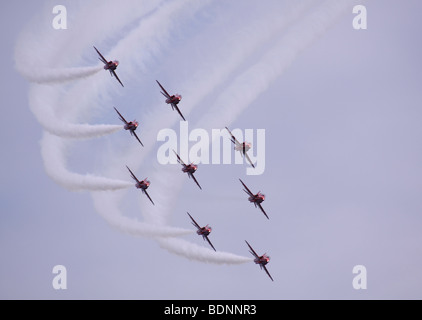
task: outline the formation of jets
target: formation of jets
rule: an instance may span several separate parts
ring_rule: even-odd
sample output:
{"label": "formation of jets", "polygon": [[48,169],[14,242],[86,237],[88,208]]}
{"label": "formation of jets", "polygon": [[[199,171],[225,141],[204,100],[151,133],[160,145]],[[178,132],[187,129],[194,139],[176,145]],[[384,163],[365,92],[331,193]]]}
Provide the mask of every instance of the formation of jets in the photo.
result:
{"label": "formation of jets", "polygon": [[[251,148],[251,143],[245,141],[240,143],[228,128],[225,127],[230,135],[231,142],[234,144],[234,150],[241,153],[253,168],[256,168],[247,153]],[[241,179],[239,179],[244,188],[243,191],[247,193],[248,197],[248,201],[252,203],[261,210],[267,219],[270,219],[261,204],[265,199],[265,195],[259,191],[254,195],[251,191]],[[158,80],[155,80],[161,89],[160,93],[166,98],[165,102],[171,105],[172,110],[176,110],[184,121],[186,121],[178,106],[181,100],[182,96],[178,94],[170,95],[164,88]],[[245,240],[246,243],[249,248],[249,252],[253,255],[255,264],[259,264],[260,268],[264,270],[272,281],[274,281],[266,267],[271,258],[266,254],[259,256],[254,250],[249,243]],[[194,163],[186,164],[181,158],[177,152],[173,150],[177,158],[177,162],[182,165],[182,171],[188,174],[188,177],[193,179],[197,186],[202,190],[202,188],[194,175],[198,168]],[[94,47],[100,58],[98,59],[104,63],[104,69],[109,71],[111,76],[114,76],[119,83],[124,87],[115,71],[120,63],[116,60],[108,62],[95,46]],[[142,193],[146,195],[152,204],[155,205],[147,190],[150,186],[150,182],[146,177],[143,181],[138,179],[128,166],[126,166],[133,180],[135,180],[135,188],[141,189]],[[217,251],[208,237],[213,229],[208,224],[202,228],[187,211],[192,223],[197,229],[196,233],[201,236],[207,241],[214,251]],[[135,137],[139,143],[143,146],[143,144],[135,131],[140,124],[135,120],[128,122],[114,106],[120,120],[124,123],[124,129],[130,131],[131,135]]]}

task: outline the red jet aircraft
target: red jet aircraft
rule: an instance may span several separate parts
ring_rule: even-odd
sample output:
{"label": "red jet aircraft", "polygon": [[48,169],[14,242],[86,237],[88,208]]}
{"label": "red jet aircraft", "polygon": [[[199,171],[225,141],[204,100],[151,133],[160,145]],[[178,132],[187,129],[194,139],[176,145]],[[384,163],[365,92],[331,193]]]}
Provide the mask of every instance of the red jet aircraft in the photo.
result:
{"label": "red jet aircraft", "polygon": [[104,64],[104,69],[109,71],[111,76],[113,77],[113,75],[114,75],[118,82],[124,87],[122,83],[118,77],[115,71],[118,65],[119,65],[119,61],[116,60],[112,61],[107,61],[104,57],[94,45],[94,48],[97,52],[100,57],[99,60],[103,62],[105,65]]}
{"label": "red jet aircraft", "polygon": [[211,233],[212,229],[209,225],[207,225],[204,227],[200,227],[190,214],[187,212],[192,221],[192,223],[197,229],[197,233],[198,235],[202,235],[203,239],[207,241],[214,250],[215,252],[216,250],[207,236]]}
{"label": "red jet aircraft", "polygon": [[253,255],[255,259],[254,260],[255,263],[260,265],[260,268],[265,270],[265,271],[272,281],[274,281],[267,269],[265,265],[269,263],[270,257],[266,254],[261,255],[263,256],[258,256],[258,255],[246,240],[245,241],[251,250],[249,252]]}
{"label": "red jet aircraft", "polygon": [[173,111],[175,108],[184,121],[186,121],[180,110],[177,105],[181,100],[182,98],[182,96],[178,94],[172,95],[170,96],[168,93],[158,81],[157,79],[156,81],[162,90],[161,92],[166,98],[165,102],[168,104],[171,104]]}
{"label": "red jet aircraft", "polygon": [[125,123],[124,128],[126,130],[130,130],[131,135],[134,135],[141,145],[143,146],[143,144],[135,132],[139,124],[136,120],[128,122],[125,119],[115,107],[114,108],[119,116],[121,121]]}
{"label": "red jet aircraft", "polygon": [[147,180],[147,178],[141,181],[137,179],[137,178],[129,168],[130,167],[126,166],[130,173],[132,177],[136,182],[135,186],[137,187],[135,188],[141,189],[143,193],[147,196],[152,203],[154,205],[155,205],[153,201],[149,195],[146,190],[150,185],[150,181]]}
{"label": "red jet aircraft", "polygon": [[231,132],[227,127],[225,127],[231,136],[231,140],[234,144],[235,146],[234,148],[235,150],[240,152],[247,160],[251,165],[254,169],[255,167],[247,153],[251,147],[252,146],[251,143],[247,142],[240,143]]}
{"label": "red jet aircraft", "polygon": [[243,182],[241,179],[239,179],[245,189],[244,190],[249,196],[248,200],[253,203],[254,203],[255,207],[258,206],[267,218],[268,220],[269,218],[264,210],[261,205],[261,204],[265,199],[265,195],[260,192],[260,190],[257,194],[253,194],[249,189]]}
{"label": "red jet aircraft", "polygon": [[197,169],[197,165],[195,165],[192,163],[188,165],[186,165],[177,153],[173,150],[177,157],[177,161],[183,166],[182,171],[186,173],[188,173],[189,178],[193,178],[193,179],[200,189],[202,190],[202,189],[198,182],[193,174],[195,173]]}

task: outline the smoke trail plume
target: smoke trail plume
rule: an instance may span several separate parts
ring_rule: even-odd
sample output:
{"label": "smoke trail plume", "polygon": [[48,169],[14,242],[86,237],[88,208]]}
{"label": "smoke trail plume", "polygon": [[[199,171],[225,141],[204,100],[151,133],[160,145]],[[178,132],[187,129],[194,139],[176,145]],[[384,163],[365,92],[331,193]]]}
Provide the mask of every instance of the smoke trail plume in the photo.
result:
{"label": "smoke trail plume", "polygon": [[117,190],[132,187],[134,184],[128,181],[117,180],[89,174],[84,175],[71,172],[67,170],[66,165],[65,150],[68,142],[61,138],[45,132],[41,141],[41,151],[44,161],[45,170],[50,177],[57,183],[69,190],[74,191],[85,191],[83,190],[94,191]]}
{"label": "smoke trail plume", "polygon": [[77,68],[45,69],[23,69],[19,68],[18,70],[28,81],[41,84],[46,84],[63,83],[75,80],[89,77],[104,69],[102,66],[97,66],[95,67],[81,67]]}
{"label": "smoke trail plume", "polygon": [[170,252],[189,259],[207,263],[220,264],[237,264],[248,263],[254,260],[251,258],[240,256],[230,253],[217,251],[217,252],[211,249],[191,243],[185,240],[177,238],[158,238],[158,242],[162,248],[167,250]]}
{"label": "smoke trail plume", "polygon": [[159,225],[141,222],[135,219],[124,216],[121,212],[117,205],[118,197],[115,193],[105,192],[92,192],[91,194],[93,199],[95,208],[106,221],[112,226],[127,234],[135,236],[139,236],[152,238],[169,237],[181,236],[194,233],[191,230],[173,227],[165,225]]}
{"label": "smoke trail plume", "polygon": [[[52,87],[48,86],[35,84],[31,86],[29,94],[29,105],[31,110],[34,114],[38,121],[43,127],[47,131],[52,134],[63,138],[76,139],[86,139],[98,137],[111,134],[123,129],[123,125],[116,125],[96,124],[95,125],[87,124],[73,123],[59,114],[69,113],[69,110],[60,110],[65,107],[59,103],[57,97],[55,97],[57,94]],[[52,105],[55,103],[59,105]]]}

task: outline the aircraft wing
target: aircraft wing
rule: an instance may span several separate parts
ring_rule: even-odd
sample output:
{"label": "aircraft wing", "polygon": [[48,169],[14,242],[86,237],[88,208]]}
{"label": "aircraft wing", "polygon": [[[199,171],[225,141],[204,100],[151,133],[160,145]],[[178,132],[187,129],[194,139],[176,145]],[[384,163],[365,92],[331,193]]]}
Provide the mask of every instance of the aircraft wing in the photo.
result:
{"label": "aircraft wing", "polygon": [[125,119],[115,107],[114,108],[115,110],[118,114],[120,118],[120,120],[126,124],[128,124],[128,123]]}
{"label": "aircraft wing", "polygon": [[245,189],[244,190],[248,195],[253,196],[254,196],[253,194],[247,187],[243,182],[241,179],[239,179],[242,184],[243,185]]}
{"label": "aircraft wing", "polygon": [[245,241],[249,247],[250,248],[250,252],[254,257],[259,259],[259,256],[258,255],[246,240]]}
{"label": "aircraft wing", "polygon": [[94,48],[97,52],[100,57],[99,59],[105,64],[106,64],[108,63],[106,59],[104,57],[94,45]]}
{"label": "aircraft wing", "polygon": [[255,167],[250,158],[246,152],[244,152],[244,155],[247,160],[251,165],[254,169]]}
{"label": "aircraft wing", "polygon": [[240,145],[239,141],[237,140],[230,130],[226,127],[225,127],[227,131],[228,131],[231,136],[231,140],[236,146]]}
{"label": "aircraft wing", "polygon": [[[160,92],[165,98],[169,98],[167,95],[160,91]],[[172,107],[173,109],[173,106]]]}
{"label": "aircraft wing", "polygon": [[187,166],[186,165],[177,153],[173,150],[173,151],[177,157],[179,163],[183,165],[183,166]]}
{"label": "aircraft wing", "polygon": [[142,190],[146,195],[152,203],[154,205],[155,205],[153,201],[145,189],[142,189]]}
{"label": "aircraft wing", "polygon": [[124,86],[114,70],[110,70],[117,80],[121,85],[123,88]]}
{"label": "aircraft wing", "polygon": [[198,182],[193,174],[189,174],[193,179],[199,188],[202,190],[202,189]]}
{"label": "aircraft wing", "polygon": [[170,98],[170,95],[168,93],[158,81],[157,79],[156,81],[162,90],[164,92],[160,92],[167,98]]}
{"label": "aircraft wing", "polygon": [[172,107],[175,108],[184,121],[186,121],[186,120],[182,114],[180,110],[176,104],[172,103]]}
{"label": "aircraft wing", "polygon": [[268,215],[266,213],[260,203],[257,203],[258,206],[266,217],[268,218],[266,219],[269,219]]}
{"label": "aircraft wing", "polygon": [[201,228],[189,213],[188,211],[187,213],[191,219],[192,220],[192,224],[199,229],[201,229]]}
{"label": "aircraft wing", "polygon": [[211,242],[208,237],[209,236],[204,236],[204,237],[210,245],[214,250],[215,252],[216,250]]}
{"label": "aircraft wing", "polygon": [[136,131],[131,131],[131,132],[142,146],[145,146],[143,144],[135,132]]}
{"label": "aircraft wing", "polygon": [[130,167],[126,166],[130,173],[133,179],[139,183],[140,182],[134,174],[129,168]]}
{"label": "aircraft wing", "polygon": [[267,266],[262,266],[265,271],[272,281],[274,281],[266,267]]}

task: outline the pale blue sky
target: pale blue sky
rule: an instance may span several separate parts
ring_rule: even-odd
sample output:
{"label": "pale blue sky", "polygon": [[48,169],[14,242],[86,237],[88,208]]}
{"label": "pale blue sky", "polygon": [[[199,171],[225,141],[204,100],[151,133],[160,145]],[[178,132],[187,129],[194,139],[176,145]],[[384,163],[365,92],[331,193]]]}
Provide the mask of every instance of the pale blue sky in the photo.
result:
{"label": "pale blue sky", "polygon": [[[352,7],[326,32],[303,50],[285,71],[236,118],[231,127],[266,129],[266,170],[262,176],[245,176],[245,165],[201,165],[196,176],[205,190],[201,191],[187,178],[171,213],[172,226],[192,228],[185,212],[189,211],[202,225],[208,223],[214,228],[210,238],[217,249],[248,257],[246,238],[260,254],[266,252],[273,258],[268,265],[274,283],[253,263],[225,266],[191,261],[163,250],[153,240],[127,235],[112,227],[96,212],[89,192],[70,192],[52,181],[45,172],[40,147],[43,129],[28,107],[29,83],[15,70],[13,54],[18,35],[29,20],[38,14],[49,18],[48,5],[10,1],[4,7],[1,20],[3,73],[1,90],[3,99],[3,124],[0,129],[3,143],[1,174],[0,271],[0,298],[7,299],[301,299],[422,299],[421,170],[421,70],[420,17],[422,5],[419,1],[374,0],[365,2],[368,12],[368,30],[358,31],[352,28]],[[119,124],[112,108],[114,104],[140,121],[161,98],[155,82],[157,78],[175,91],[204,68],[203,78],[220,63],[211,53],[218,45],[227,46],[255,21],[277,7],[277,1],[262,2],[258,7],[252,0],[241,5],[213,2],[190,19],[180,18],[180,27],[162,41],[172,44],[156,54],[150,47],[146,64],[125,66],[123,59],[118,73],[125,86],[124,90],[104,71],[89,79],[99,91],[111,88],[108,95],[94,102],[106,104],[96,109],[92,121]],[[120,161],[119,156],[134,145],[127,132],[118,132],[111,136],[76,143],[69,158],[69,168],[83,174]],[[216,87],[188,117],[191,128],[246,67],[258,61],[277,39],[266,42]],[[264,206],[270,218],[270,222],[249,203],[238,181],[239,176],[254,190],[262,190],[267,196]],[[128,216],[142,218],[141,211],[148,207],[137,190],[128,189],[122,208]],[[52,288],[52,268],[58,264],[66,265],[68,273],[68,290],[57,291]],[[364,264],[368,271],[368,289],[357,291],[352,288],[353,265]],[[109,52],[118,37],[112,33],[109,40],[105,35],[91,41]],[[85,66],[97,63],[95,53],[91,46],[81,52]],[[181,107],[187,108],[198,88],[184,89]],[[156,168],[153,150],[148,159],[152,163],[137,170],[142,178]],[[154,200],[163,197],[152,180],[150,193]],[[207,247],[200,237],[189,235],[183,238]],[[167,116],[176,116],[163,104],[162,112]],[[61,50],[75,50],[70,42]],[[68,4],[68,9],[80,10],[77,6]],[[313,1],[315,8],[324,1]]]}

